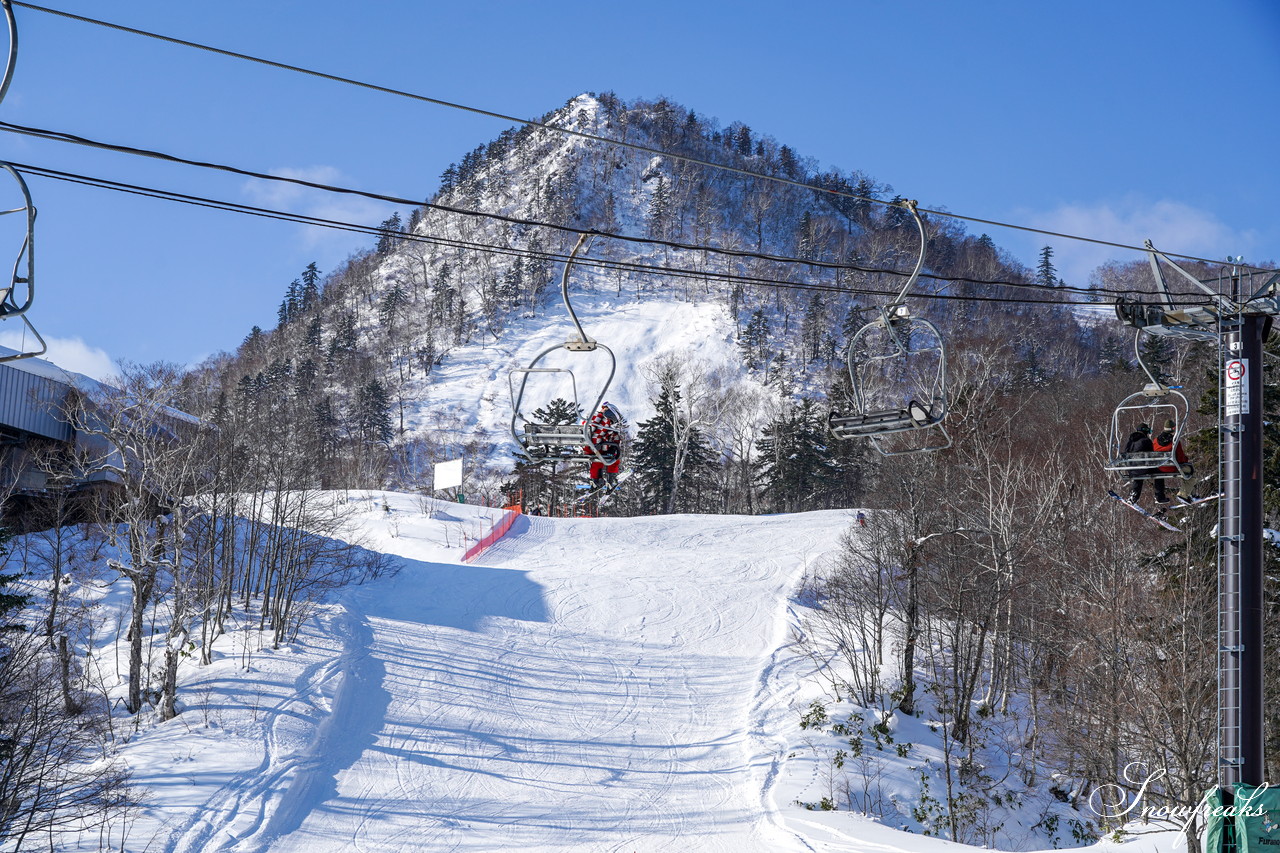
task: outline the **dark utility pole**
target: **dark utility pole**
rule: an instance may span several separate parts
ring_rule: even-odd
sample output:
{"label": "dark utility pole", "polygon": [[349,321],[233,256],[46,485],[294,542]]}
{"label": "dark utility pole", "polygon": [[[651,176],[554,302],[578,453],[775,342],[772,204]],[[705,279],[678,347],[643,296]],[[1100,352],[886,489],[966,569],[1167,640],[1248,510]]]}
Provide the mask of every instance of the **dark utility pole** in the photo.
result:
{"label": "dark utility pole", "polygon": [[1222,371],[1222,498],[1220,523],[1219,608],[1219,744],[1220,782],[1224,789],[1237,782],[1260,786],[1264,780],[1263,706],[1263,452],[1262,347],[1271,319],[1263,314],[1242,314],[1238,325],[1226,332]]}

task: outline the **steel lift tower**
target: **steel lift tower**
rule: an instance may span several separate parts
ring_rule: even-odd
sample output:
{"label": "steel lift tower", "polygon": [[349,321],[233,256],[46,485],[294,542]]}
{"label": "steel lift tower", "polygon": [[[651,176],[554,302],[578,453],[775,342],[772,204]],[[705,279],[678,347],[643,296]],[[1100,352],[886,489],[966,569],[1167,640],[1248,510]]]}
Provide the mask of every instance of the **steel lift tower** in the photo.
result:
{"label": "steel lift tower", "polygon": [[[1264,783],[1263,604],[1263,347],[1275,317],[1280,314],[1280,272],[1233,269],[1229,294],[1212,289],[1155,249],[1149,241],[1145,244],[1160,292],[1158,304],[1120,300],[1115,307],[1120,320],[1151,333],[1218,344],[1219,354],[1220,511],[1218,530],[1218,746],[1219,786],[1228,794],[1236,783],[1259,785]],[[1186,307],[1185,296],[1175,305],[1162,269],[1161,260],[1208,297],[1201,306]],[[1261,287],[1253,288],[1266,275]]]}

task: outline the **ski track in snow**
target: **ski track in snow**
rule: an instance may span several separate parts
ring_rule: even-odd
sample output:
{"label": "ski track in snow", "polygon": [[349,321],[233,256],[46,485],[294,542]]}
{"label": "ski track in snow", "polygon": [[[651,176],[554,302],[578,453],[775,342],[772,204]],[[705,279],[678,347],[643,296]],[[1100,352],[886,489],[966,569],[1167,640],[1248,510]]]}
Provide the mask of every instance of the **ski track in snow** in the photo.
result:
{"label": "ski track in snow", "polygon": [[[139,730],[122,751],[149,800],[127,827],[112,830],[122,849],[187,853],[291,853],[433,851],[785,853],[944,853],[979,849],[907,832],[848,811],[809,811],[802,806],[831,791],[829,765],[798,728],[798,710],[821,691],[810,677],[814,663],[796,647],[804,607],[791,598],[803,576],[817,571],[849,523],[849,510],[766,517],[676,516],[623,519],[521,519],[475,566],[454,562],[500,512],[387,492],[345,496],[358,512],[352,535],[400,560],[400,572],[342,592],[340,600],[319,606],[303,628],[304,642],[274,650],[257,648],[252,630],[221,638],[211,666],[183,668],[184,695],[192,705],[176,719]],[[1170,853],[1181,835],[1170,832],[1089,848],[1101,853]],[[70,837],[64,853],[101,849],[97,831]]]}
{"label": "ski track in snow", "polygon": [[[782,851],[815,849],[782,824],[770,795],[784,746],[772,731],[782,725],[794,665],[785,648],[790,620],[787,601],[807,561],[829,549],[847,522],[847,512],[765,517],[657,517],[630,519],[523,519],[473,567],[415,560],[412,539],[397,540],[405,563],[397,577],[368,585],[347,596],[345,616],[332,616],[340,645],[299,677],[295,695],[281,700],[262,765],[226,784],[164,848],[173,853],[206,850],[290,852],[372,851]],[[311,741],[299,747],[282,730],[301,717],[313,722]]]}

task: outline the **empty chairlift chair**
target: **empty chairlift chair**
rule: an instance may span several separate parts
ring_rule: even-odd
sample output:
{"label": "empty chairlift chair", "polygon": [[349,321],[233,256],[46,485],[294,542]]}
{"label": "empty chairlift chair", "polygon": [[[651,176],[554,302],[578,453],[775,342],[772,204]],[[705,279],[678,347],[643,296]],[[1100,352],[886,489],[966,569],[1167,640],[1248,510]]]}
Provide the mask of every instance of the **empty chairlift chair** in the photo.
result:
{"label": "empty chairlift chair", "polygon": [[923,265],[927,237],[914,200],[903,205],[913,214],[920,236],[920,251],[914,270],[893,303],[879,309],[879,316],[862,327],[851,337],[846,354],[852,392],[846,411],[831,411],[828,422],[831,433],[838,438],[869,438],[878,452],[888,456],[941,450],[952,444],[943,422],[948,412],[946,380],[946,349],[940,330],[927,319],[913,316],[905,300]]}

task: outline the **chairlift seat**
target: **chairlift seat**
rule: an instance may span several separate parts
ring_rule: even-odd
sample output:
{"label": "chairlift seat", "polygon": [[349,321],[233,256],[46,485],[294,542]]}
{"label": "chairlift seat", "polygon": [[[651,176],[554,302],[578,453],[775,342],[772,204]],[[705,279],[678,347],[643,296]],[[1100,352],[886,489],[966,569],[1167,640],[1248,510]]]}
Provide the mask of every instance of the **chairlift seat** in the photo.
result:
{"label": "chairlift seat", "polygon": [[878,435],[923,428],[939,423],[941,419],[917,402],[911,401],[906,407],[899,409],[882,410],[858,414],[841,415],[833,411],[828,419],[831,432],[838,438],[845,438]]}
{"label": "chairlift seat", "polygon": [[[1135,335],[1134,352],[1135,358],[1149,380],[1142,389],[1125,397],[1113,412],[1109,433],[1109,453],[1103,467],[1106,471],[1117,473],[1130,480],[1160,479],[1181,476],[1181,467],[1177,459],[1178,449],[1183,438],[1190,409],[1189,401],[1176,386],[1160,380],[1143,361],[1140,344],[1142,332],[1151,330],[1140,328]],[[1125,452],[1137,424],[1155,425],[1167,421],[1172,421],[1171,438],[1168,449]]]}

